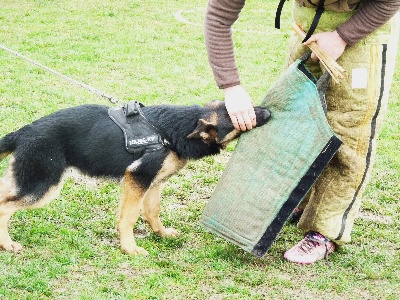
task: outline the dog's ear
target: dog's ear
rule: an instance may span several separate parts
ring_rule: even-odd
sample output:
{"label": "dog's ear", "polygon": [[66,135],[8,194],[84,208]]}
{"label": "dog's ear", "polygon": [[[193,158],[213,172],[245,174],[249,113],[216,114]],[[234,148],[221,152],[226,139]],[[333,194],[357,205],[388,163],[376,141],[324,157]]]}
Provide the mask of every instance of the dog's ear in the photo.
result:
{"label": "dog's ear", "polygon": [[199,119],[197,126],[193,132],[187,136],[187,138],[192,139],[202,139],[204,143],[209,144],[216,141],[217,137],[217,130],[215,125],[203,119]]}

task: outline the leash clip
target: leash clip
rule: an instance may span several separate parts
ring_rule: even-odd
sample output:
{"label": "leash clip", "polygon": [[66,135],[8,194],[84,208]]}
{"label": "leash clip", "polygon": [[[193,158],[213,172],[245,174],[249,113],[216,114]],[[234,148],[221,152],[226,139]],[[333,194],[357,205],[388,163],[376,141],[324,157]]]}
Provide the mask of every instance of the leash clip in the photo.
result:
{"label": "leash clip", "polygon": [[141,111],[141,107],[143,107],[145,106],[141,103],[137,101],[132,101],[124,105],[124,113],[127,118],[130,117],[138,115]]}

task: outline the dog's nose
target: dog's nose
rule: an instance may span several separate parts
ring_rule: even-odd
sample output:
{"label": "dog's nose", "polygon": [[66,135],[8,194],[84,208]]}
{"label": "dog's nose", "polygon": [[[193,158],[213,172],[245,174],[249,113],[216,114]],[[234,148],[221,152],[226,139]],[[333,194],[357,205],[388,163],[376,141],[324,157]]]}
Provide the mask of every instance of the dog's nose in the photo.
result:
{"label": "dog's nose", "polygon": [[263,119],[267,120],[271,117],[271,113],[268,109],[264,109],[263,112]]}
{"label": "dog's nose", "polygon": [[257,126],[259,126],[263,125],[269,120],[271,116],[271,112],[267,109],[263,108],[259,110],[256,110],[256,116]]}

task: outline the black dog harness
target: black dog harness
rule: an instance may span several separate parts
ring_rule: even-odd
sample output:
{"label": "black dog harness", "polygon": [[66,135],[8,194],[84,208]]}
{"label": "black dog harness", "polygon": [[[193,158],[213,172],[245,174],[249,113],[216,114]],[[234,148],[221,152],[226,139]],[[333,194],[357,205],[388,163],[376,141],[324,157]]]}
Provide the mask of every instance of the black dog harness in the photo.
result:
{"label": "black dog harness", "polygon": [[114,107],[109,108],[108,113],[110,118],[120,127],[124,134],[125,140],[125,147],[128,152],[134,154],[134,160],[138,159],[146,153],[157,151],[162,149],[169,144],[161,135],[158,129],[147,121],[141,109],[144,105],[136,101],[132,101],[122,107],[112,108]]}

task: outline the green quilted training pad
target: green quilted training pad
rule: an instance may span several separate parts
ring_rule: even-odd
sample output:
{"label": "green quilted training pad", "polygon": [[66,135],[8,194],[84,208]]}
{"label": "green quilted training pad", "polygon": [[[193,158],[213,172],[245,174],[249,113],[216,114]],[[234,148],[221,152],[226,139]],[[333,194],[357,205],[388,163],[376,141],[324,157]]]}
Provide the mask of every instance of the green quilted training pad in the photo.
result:
{"label": "green quilted training pad", "polygon": [[341,145],[341,141],[335,136],[326,119],[317,88],[317,81],[305,66],[305,60],[297,60],[281,75],[268,92],[261,105],[270,109],[272,116],[269,122],[263,126],[242,134],[218,184],[204,210],[201,221],[206,229],[252,253],[261,258],[267,251],[290,215],[307,193],[326,165]]}

